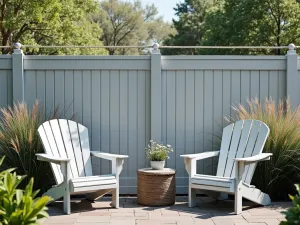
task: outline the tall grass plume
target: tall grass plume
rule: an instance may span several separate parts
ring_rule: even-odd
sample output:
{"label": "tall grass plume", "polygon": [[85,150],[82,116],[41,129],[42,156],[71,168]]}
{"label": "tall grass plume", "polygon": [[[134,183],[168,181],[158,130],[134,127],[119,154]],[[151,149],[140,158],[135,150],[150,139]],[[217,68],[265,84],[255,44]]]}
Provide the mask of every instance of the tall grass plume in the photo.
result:
{"label": "tall grass plume", "polygon": [[295,192],[294,184],[300,182],[300,106],[295,109],[291,109],[289,100],[283,100],[278,103],[271,99],[266,99],[265,103],[261,104],[258,99],[253,99],[248,101],[248,107],[241,105],[234,107],[235,117],[226,118],[231,121],[250,119],[254,119],[262,121],[268,125],[270,129],[270,134],[266,142],[263,152],[267,152],[274,153],[270,161],[259,163],[257,165],[252,183],[261,190],[271,195],[275,199],[279,198],[284,199],[291,193]]}

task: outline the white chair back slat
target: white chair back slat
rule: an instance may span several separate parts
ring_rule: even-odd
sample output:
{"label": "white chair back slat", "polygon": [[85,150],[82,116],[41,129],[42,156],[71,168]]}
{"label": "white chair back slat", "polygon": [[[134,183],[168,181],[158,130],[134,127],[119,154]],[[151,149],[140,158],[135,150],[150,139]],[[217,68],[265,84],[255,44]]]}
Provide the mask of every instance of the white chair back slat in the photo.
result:
{"label": "white chair back slat", "polygon": [[72,141],[69,128],[68,121],[63,119],[59,119],[58,122],[59,124],[62,137],[62,138],[64,142],[66,153],[69,159],[70,158],[71,158],[70,165],[70,169],[72,172],[73,178],[75,178],[79,177],[77,166],[77,165],[74,152],[73,147]]}
{"label": "white chair back slat", "polygon": [[73,149],[75,157],[77,167],[78,171],[79,177],[83,177],[86,176],[85,173],[83,159],[81,148],[80,137],[79,138],[78,126],[76,122],[69,120],[68,121],[68,122],[71,138],[73,146]]}
{"label": "white chair back slat", "polygon": [[234,127],[234,123],[232,123],[224,128],[223,131],[222,140],[221,145],[219,158],[217,172],[217,176],[222,177],[224,176],[224,173],[228,155],[228,153],[230,146],[232,135],[232,134]]}
{"label": "white chair back slat", "polygon": [[234,164],[234,158],[236,158],[237,151],[239,144],[243,128],[244,121],[243,120],[235,122],[234,129],[232,134],[232,138],[226,164],[224,173],[224,177],[229,177],[231,176],[231,172]]}
{"label": "white chair back slat", "polygon": [[[243,158],[247,145],[251,130],[252,126],[253,120],[245,120],[244,123],[242,132],[239,144],[237,151],[236,158]],[[231,171],[232,169],[230,177],[234,177],[235,175],[235,163],[233,163],[233,168],[232,166]]]}
{"label": "white chair back slat", "polygon": [[[243,157],[251,157],[253,155],[253,151],[256,143],[257,138],[259,134],[261,123],[262,122],[254,120],[252,126],[251,132],[249,137],[246,149],[244,153]],[[247,173],[244,173],[243,180],[245,180],[245,174]]]}
{"label": "white chair back slat", "polygon": [[[54,137],[59,153],[62,158],[68,158],[68,155],[67,155],[64,143],[61,132],[60,126],[58,120],[54,119],[49,121],[50,125],[51,126]],[[71,177],[73,177],[73,173],[71,169]]]}
{"label": "white chair back slat", "polygon": [[[53,156],[60,157],[56,144],[52,131],[51,127],[49,122],[48,121],[44,123],[39,127],[38,132],[41,139],[46,153],[51,155]],[[60,169],[60,166],[56,164],[52,163],[51,162],[51,167],[53,171],[55,179],[57,184],[60,184],[63,180],[63,176]]]}
{"label": "white chair back slat", "polygon": [[[259,135],[258,136],[255,145],[252,155],[253,156],[262,153],[264,146],[270,131],[267,125],[263,123],[261,123]],[[255,163],[256,164],[247,165],[245,168],[246,173],[245,171],[246,176],[244,180],[245,183],[250,184],[251,181],[257,164]]]}
{"label": "white chair back slat", "polygon": [[84,167],[85,175],[87,176],[91,176],[93,175],[92,170],[91,162],[90,149],[89,142],[88,129],[82,125],[80,124],[78,124],[78,128],[80,139],[82,154],[83,163]]}

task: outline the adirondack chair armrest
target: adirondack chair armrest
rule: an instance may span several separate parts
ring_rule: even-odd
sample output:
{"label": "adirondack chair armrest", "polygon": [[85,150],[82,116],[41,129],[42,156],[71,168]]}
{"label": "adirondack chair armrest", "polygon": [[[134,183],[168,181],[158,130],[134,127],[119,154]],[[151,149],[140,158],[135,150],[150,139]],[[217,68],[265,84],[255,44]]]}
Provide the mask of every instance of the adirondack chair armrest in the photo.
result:
{"label": "adirondack chair armrest", "polygon": [[123,155],[115,154],[100,152],[95,151],[91,151],[90,153],[92,157],[93,156],[104,159],[111,160],[111,161],[117,159],[124,159],[130,157],[127,155]]}
{"label": "adirondack chair armrest", "polygon": [[119,176],[123,168],[124,159],[129,157],[127,155],[123,155],[113,154],[101,152],[92,151],[90,152],[91,156],[93,156],[98,157],[104,159],[110,160],[112,163],[111,162],[112,173],[116,175],[117,180],[119,180]]}
{"label": "adirondack chair armrest", "polygon": [[270,160],[270,158],[272,155],[272,153],[261,153],[259,154],[251,157],[239,158],[235,158],[234,160],[238,162],[244,162],[245,164],[249,164],[256,163],[260,161],[263,161]]}
{"label": "adirondack chair armrest", "polygon": [[61,165],[62,163],[66,163],[70,162],[71,159],[69,158],[60,158],[56,157],[46,154],[36,154],[38,160],[43,161],[45,161]]}
{"label": "adirondack chair armrest", "polygon": [[183,157],[185,159],[192,159],[198,161],[196,160],[200,160],[213,157],[218,156],[220,152],[218,151],[213,151],[209,152],[205,152],[201,153],[193,154],[180,155],[180,157]]}

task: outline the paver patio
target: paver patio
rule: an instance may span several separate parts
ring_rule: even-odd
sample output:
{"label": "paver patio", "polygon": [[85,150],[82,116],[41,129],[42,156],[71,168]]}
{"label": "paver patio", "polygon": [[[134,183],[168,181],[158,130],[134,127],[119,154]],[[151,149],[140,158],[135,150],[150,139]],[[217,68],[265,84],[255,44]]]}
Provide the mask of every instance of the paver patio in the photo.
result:
{"label": "paver patio", "polygon": [[145,225],[168,224],[188,225],[190,224],[213,225],[255,225],[277,225],[285,218],[280,212],[293,205],[289,202],[274,202],[271,206],[265,207],[261,207],[245,201],[242,215],[233,215],[234,207],[234,201],[230,200],[224,201],[215,201],[207,197],[200,197],[197,199],[198,205],[194,208],[187,208],[187,197],[177,197],[175,205],[167,207],[145,207],[141,206],[136,203],[136,198],[132,197],[123,197],[119,199],[121,208],[117,209],[110,207],[110,198],[104,198],[100,201],[92,203],[86,200],[72,200],[72,215],[64,215],[62,211],[62,202],[57,202],[49,205],[49,210],[50,218],[43,220],[41,224],[70,225],[104,225],[108,224],[115,225]]}

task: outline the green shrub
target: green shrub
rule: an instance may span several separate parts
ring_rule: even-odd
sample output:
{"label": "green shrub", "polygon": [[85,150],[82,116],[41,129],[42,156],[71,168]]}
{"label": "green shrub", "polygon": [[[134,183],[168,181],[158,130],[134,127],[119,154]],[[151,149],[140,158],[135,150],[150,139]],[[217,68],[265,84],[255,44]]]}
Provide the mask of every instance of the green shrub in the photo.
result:
{"label": "green shrub", "polygon": [[286,221],[283,221],[279,224],[282,225],[296,225],[300,224],[300,187],[299,185],[295,185],[298,193],[294,196],[290,196],[290,197],[293,202],[293,207],[290,208],[285,212],[282,213],[285,214]]}
{"label": "green shrub", "polygon": [[[54,181],[52,172],[49,163],[38,161],[35,154],[44,152],[40,139],[37,132],[38,127],[44,122],[44,118],[42,110],[40,110],[38,102],[35,103],[30,111],[25,104],[21,103],[16,104],[12,107],[6,108],[2,108],[1,111],[2,117],[0,121],[0,156],[5,156],[6,159],[0,169],[16,168],[17,175],[28,175],[24,179],[21,185],[24,188],[32,177],[35,179],[34,190],[38,189],[45,190],[52,185]],[[55,116],[56,110],[53,115]]]}
{"label": "green shrub", "polygon": [[260,189],[270,195],[273,199],[280,198],[286,198],[288,194],[294,192],[294,183],[298,183],[300,180],[300,107],[294,110],[291,109],[288,99],[277,104],[272,100],[266,99],[264,106],[256,99],[248,101],[249,109],[242,105],[235,107],[236,117],[231,119],[235,120],[254,119],[261,120],[269,126],[270,130],[270,134],[267,140],[264,148],[264,152],[273,153],[270,161],[259,163],[257,165],[252,183]]}
{"label": "green shrub", "polygon": [[151,139],[150,143],[145,149],[147,156],[150,161],[163,161],[169,158],[168,154],[171,152],[173,152],[173,149],[171,145],[167,145],[167,146],[160,144],[157,143],[152,140]]}
{"label": "green shrub", "polygon": [[[33,177],[29,182],[24,191],[18,188],[25,176],[18,176],[15,171],[13,174],[14,169],[8,169],[1,172],[0,175],[0,224],[7,225],[29,225],[40,224],[36,221],[42,218],[48,217],[46,205],[51,199],[47,195],[40,198],[35,198],[39,191],[33,191]],[[4,157],[0,161],[0,166],[3,163]]]}

